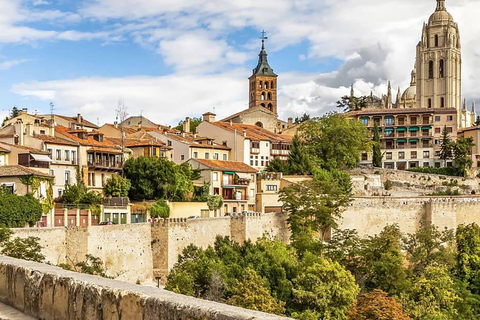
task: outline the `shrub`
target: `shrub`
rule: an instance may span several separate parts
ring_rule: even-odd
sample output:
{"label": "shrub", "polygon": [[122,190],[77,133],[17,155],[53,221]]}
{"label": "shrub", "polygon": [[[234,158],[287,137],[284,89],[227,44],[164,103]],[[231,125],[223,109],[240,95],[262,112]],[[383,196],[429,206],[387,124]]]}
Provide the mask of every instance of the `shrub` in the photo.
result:
{"label": "shrub", "polygon": [[170,208],[167,203],[162,199],[158,199],[156,203],[151,206],[150,212],[151,216],[155,218],[163,218],[165,219],[169,217],[170,213]]}
{"label": "shrub", "polygon": [[106,182],[104,188],[104,192],[105,196],[118,197],[127,197],[131,186],[130,180],[127,179],[120,176],[120,175],[115,174],[106,180]]}
{"label": "shrub", "polygon": [[393,185],[392,181],[388,180],[386,180],[384,184],[384,189],[387,190],[387,191],[392,189]]}
{"label": "shrub", "polygon": [[24,227],[27,223],[31,226],[35,225],[35,223],[39,221],[42,215],[43,211],[41,203],[31,195],[22,196],[18,196],[14,194],[4,192],[0,192],[0,226],[9,227]]}
{"label": "shrub", "polygon": [[451,176],[463,176],[463,174],[458,168],[452,167],[445,167],[441,168],[416,168],[408,169],[407,171],[422,173],[429,174],[435,174]]}

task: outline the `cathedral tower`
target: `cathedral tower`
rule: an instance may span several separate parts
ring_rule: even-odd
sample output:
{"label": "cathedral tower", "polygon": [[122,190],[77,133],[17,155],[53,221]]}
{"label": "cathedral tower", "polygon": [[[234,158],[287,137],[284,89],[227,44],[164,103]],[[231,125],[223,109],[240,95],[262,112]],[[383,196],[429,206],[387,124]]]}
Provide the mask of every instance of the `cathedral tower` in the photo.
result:
{"label": "cathedral tower", "polygon": [[457,110],[459,126],[465,126],[461,123],[462,115],[461,76],[461,50],[459,30],[451,14],[447,12],[445,5],[445,0],[437,0],[437,6],[435,11],[430,17],[428,23],[423,26],[422,38],[417,46],[416,61],[416,106],[419,108],[454,108]]}
{"label": "cathedral tower", "polygon": [[253,73],[249,80],[249,108],[253,108],[259,106],[267,109],[277,115],[277,76],[269,65],[267,59],[267,54],[265,50],[265,41],[268,37],[265,37],[265,32],[262,32],[262,47],[259,56],[258,64],[254,70],[253,68]]}

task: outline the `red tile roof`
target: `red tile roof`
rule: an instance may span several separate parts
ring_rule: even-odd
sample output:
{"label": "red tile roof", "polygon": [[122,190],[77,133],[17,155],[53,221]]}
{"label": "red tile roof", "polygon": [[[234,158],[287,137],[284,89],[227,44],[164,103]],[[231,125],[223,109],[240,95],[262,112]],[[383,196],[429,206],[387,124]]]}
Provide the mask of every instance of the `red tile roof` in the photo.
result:
{"label": "red tile roof", "polygon": [[[125,137],[124,142],[125,147],[129,148],[134,147],[139,147],[152,146],[166,148],[170,149],[172,148],[166,146],[162,141],[155,141],[155,139],[142,139],[126,138]],[[122,140],[121,138],[106,138],[109,140],[113,143],[118,146],[121,146]]]}
{"label": "red tile roof", "polygon": [[56,137],[54,137],[46,135],[35,135],[34,137],[45,142],[45,143],[49,143],[62,145],[77,146],[79,145],[79,143]]}
{"label": "red tile roof", "polygon": [[[206,137],[202,137],[192,133],[170,133],[166,134],[162,132],[162,133],[167,139],[171,139],[188,145],[191,147],[202,148],[214,149],[223,150],[231,150],[231,148],[214,142],[214,139]],[[211,140],[213,144],[204,144],[201,142]]]}
{"label": "red tile roof", "polygon": [[78,122],[78,118],[76,116],[74,117],[70,117],[56,114],[55,116],[59,117],[77,124],[86,126],[94,128],[98,128],[98,126],[91,122],[86,120],[82,117],[81,122]]}
{"label": "red tile roof", "polygon": [[230,161],[213,160],[199,159],[191,159],[188,161],[194,161],[204,165],[212,169],[217,170],[225,171],[242,172],[256,173],[259,171],[258,170],[242,162]]}
{"label": "red tile roof", "polygon": [[86,134],[87,134],[87,139],[82,139],[80,138],[76,135],[72,134],[72,132],[78,132],[78,130],[73,131],[68,128],[58,125],[55,128],[55,132],[61,135],[66,138],[79,143],[80,145],[84,146],[88,146],[104,148],[108,148],[117,149],[116,145],[106,139],[105,140],[101,142],[96,140],[92,137],[91,133],[87,133],[86,131],[80,131]]}
{"label": "red tile roof", "polygon": [[12,165],[10,166],[0,166],[0,177],[11,177],[22,176],[33,175],[50,178],[53,178],[54,176],[26,167],[19,165]]}
{"label": "red tile roof", "polygon": [[212,124],[218,127],[222,128],[231,132],[235,132],[235,129],[238,135],[243,135],[243,132],[245,132],[247,138],[254,141],[269,141],[273,143],[278,142],[291,143],[291,137],[287,136],[283,136],[260,127],[253,125],[242,124],[234,123],[231,124],[227,122],[216,122]]}
{"label": "red tile roof", "polygon": [[[6,142],[0,141],[0,145],[5,145],[11,148],[16,148],[28,151],[33,153],[38,154],[50,155],[50,153],[46,151],[30,147],[17,145],[11,144]],[[7,149],[8,151],[8,148]]]}

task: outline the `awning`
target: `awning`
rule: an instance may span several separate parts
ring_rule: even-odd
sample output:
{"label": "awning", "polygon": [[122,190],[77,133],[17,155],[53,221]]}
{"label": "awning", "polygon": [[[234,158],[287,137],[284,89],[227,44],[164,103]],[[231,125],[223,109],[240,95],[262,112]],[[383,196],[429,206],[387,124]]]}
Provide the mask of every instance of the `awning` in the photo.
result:
{"label": "awning", "polygon": [[227,174],[235,174],[235,172],[225,171],[222,173]]}
{"label": "awning", "polygon": [[31,154],[31,155],[34,159],[35,161],[44,162],[52,162],[51,158],[47,155]]}
{"label": "awning", "polygon": [[239,172],[236,173],[239,178],[242,179],[250,180],[251,178],[250,174],[244,173],[237,173]]}
{"label": "awning", "polygon": [[409,139],[409,142],[417,142],[420,140],[418,139]]}
{"label": "awning", "polygon": [[422,130],[429,130],[433,127],[429,126],[424,126],[423,125]]}
{"label": "awning", "polygon": [[431,138],[424,138],[421,140],[427,141],[433,139]]}
{"label": "awning", "polygon": [[409,131],[419,131],[419,128],[417,127],[411,127],[410,126]]}
{"label": "awning", "polygon": [[407,128],[405,127],[399,127],[396,129],[398,132],[402,132],[407,131]]}
{"label": "awning", "polygon": [[406,139],[397,139],[397,142],[406,142]]}
{"label": "awning", "polygon": [[393,132],[394,130],[394,128],[385,128],[385,131],[389,131]]}

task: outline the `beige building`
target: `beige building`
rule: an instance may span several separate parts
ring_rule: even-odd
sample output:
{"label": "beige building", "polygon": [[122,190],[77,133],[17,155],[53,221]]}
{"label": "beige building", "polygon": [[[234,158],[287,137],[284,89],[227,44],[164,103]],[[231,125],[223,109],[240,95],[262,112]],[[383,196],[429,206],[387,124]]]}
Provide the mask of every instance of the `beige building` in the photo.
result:
{"label": "beige building", "polygon": [[472,150],[472,154],[473,166],[475,168],[480,168],[480,126],[473,126],[475,127],[464,128],[459,130],[458,135],[459,137],[472,138],[475,145]]}
{"label": "beige building", "polygon": [[270,161],[276,158],[283,160],[287,160],[291,143],[291,137],[286,136],[275,133],[258,126],[231,122],[215,121],[215,114],[208,113],[203,115],[203,122],[197,126],[197,132],[202,135],[211,137],[215,137],[216,141],[231,148],[231,160],[243,162],[246,164],[261,170],[265,169]]}
{"label": "beige building", "polygon": [[257,170],[241,162],[198,159],[190,159],[189,162],[192,168],[200,170],[201,174],[201,178],[199,182],[202,184],[207,183],[210,185],[210,194],[222,196],[224,201],[223,210],[223,214],[232,213],[239,213],[245,211],[256,211],[255,203],[256,189],[256,176]]}

